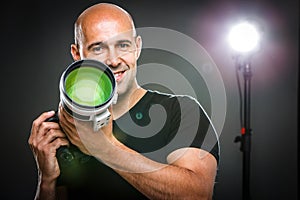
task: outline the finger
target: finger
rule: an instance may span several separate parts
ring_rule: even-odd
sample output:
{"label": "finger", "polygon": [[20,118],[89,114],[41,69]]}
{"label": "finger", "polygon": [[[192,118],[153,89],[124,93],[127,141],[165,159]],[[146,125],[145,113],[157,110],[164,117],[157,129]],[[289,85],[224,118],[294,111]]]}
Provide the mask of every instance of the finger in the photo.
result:
{"label": "finger", "polygon": [[34,120],[32,124],[32,134],[36,134],[42,122],[43,122],[47,119],[51,117],[55,114],[55,111],[50,111],[42,113],[39,117]]}
{"label": "finger", "polygon": [[62,146],[69,146],[69,141],[65,138],[57,138],[54,140],[50,143],[49,143],[42,141],[41,142],[37,147],[37,151],[42,152],[43,152],[44,155],[55,154],[58,148]]}
{"label": "finger", "polygon": [[74,123],[74,119],[70,114],[66,112],[64,108],[60,105],[59,107],[59,111],[58,115],[59,113],[59,118],[67,121],[71,123]]}
{"label": "finger", "polygon": [[59,115],[60,121],[59,119],[60,126],[61,126],[63,130],[71,130],[75,128],[74,122],[74,118],[71,116],[60,106],[59,109]]}
{"label": "finger", "polygon": [[66,119],[64,114],[62,114],[59,122],[61,127],[65,130],[66,129],[71,129],[75,127],[74,122],[71,122]]}
{"label": "finger", "polygon": [[58,130],[50,129],[52,130],[49,130],[45,136],[41,138],[41,139],[36,146],[43,147],[41,146],[45,146],[52,143],[56,140],[59,139],[63,139],[68,140],[66,136],[62,131]]}
{"label": "finger", "polygon": [[60,129],[60,127],[58,123],[54,122],[42,122],[39,129],[38,130],[38,136],[42,136],[46,134],[50,129],[54,129],[56,130]]}
{"label": "finger", "polygon": [[45,142],[50,143],[56,139],[57,138],[67,138],[66,134],[64,133],[60,130],[50,129],[43,138]]}
{"label": "finger", "polygon": [[43,122],[47,119],[51,117],[55,114],[55,111],[48,111],[43,113],[37,118],[33,121],[30,135],[29,140],[28,138],[28,143],[31,144],[32,144],[32,142],[36,137],[38,133],[38,131],[42,122]]}
{"label": "finger", "polygon": [[70,143],[66,138],[58,138],[56,139],[51,143],[55,149],[55,153],[56,152],[58,148],[62,146],[65,146],[69,147]]}
{"label": "finger", "polygon": [[61,120],[60,123],[60,125],[63,130],[63,131],[68,137],[72,142],[74,135],[75,134],[77,134],[77,132],[74,124],[68,123],[63,120]]}

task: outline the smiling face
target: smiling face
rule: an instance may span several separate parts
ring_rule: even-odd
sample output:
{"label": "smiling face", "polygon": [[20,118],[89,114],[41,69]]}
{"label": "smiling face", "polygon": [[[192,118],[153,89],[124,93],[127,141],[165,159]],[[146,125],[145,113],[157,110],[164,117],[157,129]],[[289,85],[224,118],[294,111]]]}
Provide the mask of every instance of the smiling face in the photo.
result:
{"label": "smiling face", "polygon": [[74,60],[87,59],[92,59],[100,61],[108,65],[115,75],[117,83],[118,96],[122,99],[122,95],[129,94],[138,87],[136,77],[137,60],[140,54],[141,46],[141,38],[136,35],[135,28],[132,20],[128,13],[120,8],[109,4],[99,4],[92,7],[82,13],[79,17],[75,25],[75,43],[71,47],[71,52]]}

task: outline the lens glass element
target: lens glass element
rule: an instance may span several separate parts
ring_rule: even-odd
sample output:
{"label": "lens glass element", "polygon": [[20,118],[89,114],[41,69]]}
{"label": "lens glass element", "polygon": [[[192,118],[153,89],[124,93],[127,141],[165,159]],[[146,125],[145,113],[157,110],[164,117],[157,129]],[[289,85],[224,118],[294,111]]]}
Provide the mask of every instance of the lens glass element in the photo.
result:
{"label": "lens glass element", "polygon": [[113,88],[111,81],[107,75],[101,70],[97,68],[88,66],[82,67],[82,66],[70,72],[67,76],[65,80],[65,90],[67,94],[71,99],[73,101],[78,104],[85,106],[97,106],[102,104],[106,102],[110,98]]}

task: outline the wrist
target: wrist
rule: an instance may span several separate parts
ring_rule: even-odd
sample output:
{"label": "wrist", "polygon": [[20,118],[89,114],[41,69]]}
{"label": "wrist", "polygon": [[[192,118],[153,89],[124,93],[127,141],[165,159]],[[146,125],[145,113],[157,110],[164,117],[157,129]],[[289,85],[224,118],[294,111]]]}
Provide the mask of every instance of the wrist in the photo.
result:
{"label": "wrist", "polygon": [[52,180],[48,178],[48,179],[43,178],[39,177],[39,180],[36,194],[35,199],[36,200],[55,200],[56,198],[56,179]]}
{"label": "wrist", "polygon": [[43,179],[45,180],[41,180],[40,185],[41,188],[47,190],[53,190],[51,189],[55,188],[56,184],[56,180],[47,180]]}
{"label": "wrist", "polygon": [[41,189],[50,190],[54,188],[55,188],[56,184],[56,178],[48,177],[47,177],[40,175],[39,180],[39,185]]}

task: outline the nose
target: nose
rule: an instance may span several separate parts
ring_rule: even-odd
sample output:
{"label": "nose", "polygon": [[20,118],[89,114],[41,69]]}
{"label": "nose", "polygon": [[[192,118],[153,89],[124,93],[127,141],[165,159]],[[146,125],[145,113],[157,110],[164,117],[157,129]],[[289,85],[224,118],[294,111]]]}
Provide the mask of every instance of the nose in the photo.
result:
{"label": "nose", "polygon": [[118,65],[119,65],[121,61],[117,52],[115,49],[110,49],[108,53],[107,58],[105,62],[108,66],[113,67],[118,67]]}

